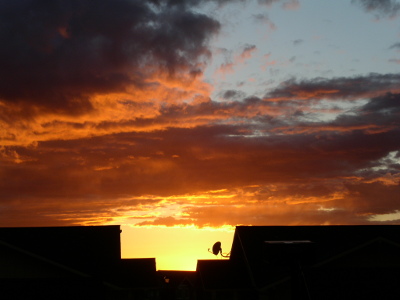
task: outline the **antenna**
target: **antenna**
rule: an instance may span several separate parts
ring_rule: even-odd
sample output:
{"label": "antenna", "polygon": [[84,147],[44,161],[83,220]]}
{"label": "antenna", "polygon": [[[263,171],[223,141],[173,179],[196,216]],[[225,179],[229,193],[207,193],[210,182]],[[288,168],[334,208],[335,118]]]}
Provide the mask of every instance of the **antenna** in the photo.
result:
{"label": "antenna", "polygon": [[217,256],[219,253],[222,257],[229,258],[230,256],[230,252],[226,254],[223,254],[222,252],[221,241],[220,243],[219,241],[215,243],[212,248],[212,250],[211,252],[209,247],[208,251],[211,253],[212,253]]}

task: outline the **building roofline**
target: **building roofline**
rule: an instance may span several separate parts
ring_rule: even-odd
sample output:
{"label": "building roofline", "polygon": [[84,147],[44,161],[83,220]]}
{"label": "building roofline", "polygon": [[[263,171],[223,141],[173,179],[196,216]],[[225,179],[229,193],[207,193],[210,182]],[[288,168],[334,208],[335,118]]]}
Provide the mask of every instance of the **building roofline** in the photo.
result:
{"label": "building roofline", "polygon": [[79,276],[88,278],[92,277],[88,274],[80,271],[54,261],[46,258],[42,256],[23,249],[21,248],[8,243],[0,240],[0,245],[4,246],[18,252],[28,256],[44,262],[72,273]]}
{"label": "building roofline", "polygon": [[[339,258],[344,257],[347,255],[352,253],[376,242],[381,241],[388,243],[400,248],[400,244],[389,240],[385,238],[381,237],[377,237],[370,240],[360,245],[351,248],[341,252],[329,258],[317,263],[312,265],[311,268],[318,267],[320,267],[329,263]],[[291,278],[290,276],[286,276],[264,287],[261,287],[260,290],[264,291],[269,289],[277,285],[281,284],[290,280]]]}
{"label": "building roofline", "polygon": [[257,285],[256,285],[252,270],[251,271],[250,263],[247,257],[246,251],[244,249],[243,245],[242,240],[238,231],[236,231],[236,234],[238,238],[241,248],[241,250],[245,259],[246,263],[246,267],[247,271],[250,276],[251,282],[254,287],[257,287]]}

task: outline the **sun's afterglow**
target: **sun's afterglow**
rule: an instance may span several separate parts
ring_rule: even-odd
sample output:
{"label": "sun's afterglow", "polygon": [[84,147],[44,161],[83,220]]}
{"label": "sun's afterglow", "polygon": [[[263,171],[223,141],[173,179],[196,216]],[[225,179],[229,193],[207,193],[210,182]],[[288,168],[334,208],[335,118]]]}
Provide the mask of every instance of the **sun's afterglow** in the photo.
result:
{"label": "sun's afterglow", "polygon": [[221,241],[223,252],[229,252],[231,249],[234,231],[234,227],[216,228],[197,228],[193,226],[179,227],[145,227],[121,226],[122,231],[121,236],[121,250],[122,258],[156,258],[156,266],[158,270],[187,270],[192,271],[196,270],[197,259],[220,259],[208,251],[216,241]]}

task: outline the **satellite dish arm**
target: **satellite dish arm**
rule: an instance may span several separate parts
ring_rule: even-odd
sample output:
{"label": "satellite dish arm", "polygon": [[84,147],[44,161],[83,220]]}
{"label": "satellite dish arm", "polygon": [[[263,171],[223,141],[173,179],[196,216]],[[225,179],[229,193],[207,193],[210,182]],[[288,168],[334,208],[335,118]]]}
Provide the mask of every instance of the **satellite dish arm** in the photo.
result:
{"label": "satellite dish arm", "polygon": [[230,252],[226,254],[223,254],[222,252],[222,248],[220,251],[220,255],[225,258],[229,258],[230,256]]}

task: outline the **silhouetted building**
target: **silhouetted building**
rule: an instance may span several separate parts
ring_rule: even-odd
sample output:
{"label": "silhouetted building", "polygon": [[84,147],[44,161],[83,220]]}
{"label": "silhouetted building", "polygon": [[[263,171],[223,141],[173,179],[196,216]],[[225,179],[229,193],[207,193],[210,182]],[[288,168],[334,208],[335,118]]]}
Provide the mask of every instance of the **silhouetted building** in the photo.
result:
{"label": "silhouetted building", "polygon": [[173,271],[156,271],[156,258],[134,259],[121,259],[120,226],[89,226],[84,227],[14,228],[0,228],[0,299],[177,299],[181,300],[226,299],[400,299],[400,226],[237,226],[229,259],[198,260],[197,272]]}
{"label": "silhouetted building", "polygon": [[88,226],[86,227],[53,227],[31,228],[0,228],[0,299],[7,299],[149,299],[159,299],[159,291],[160,287],[156,272],[155,258],[141,259],[121,259],[120,238],[120,226]]}
{"label": "silhouetted building", "polygon": [[251,227],[237,226],[229,260],[214,260],[198,261],[197,269],[198,283],[198,299],[346,299],[400,299],[400,226],[257,226]]}
{"label": "silhouetted building", "polygon": [[156,271],[158,275],[162,280],[163,286],[160,292],[160,298],[164,300],[192,300],[196,299],[196,272],[192,271],[185,271],[163,270]]}
{"label": "silhouetted building", "polygon": [[223,259],[215,260],[198,260],[197,269],[197,299],[250,299],[256,295],[244,265],[233,264],[232,261]]}

